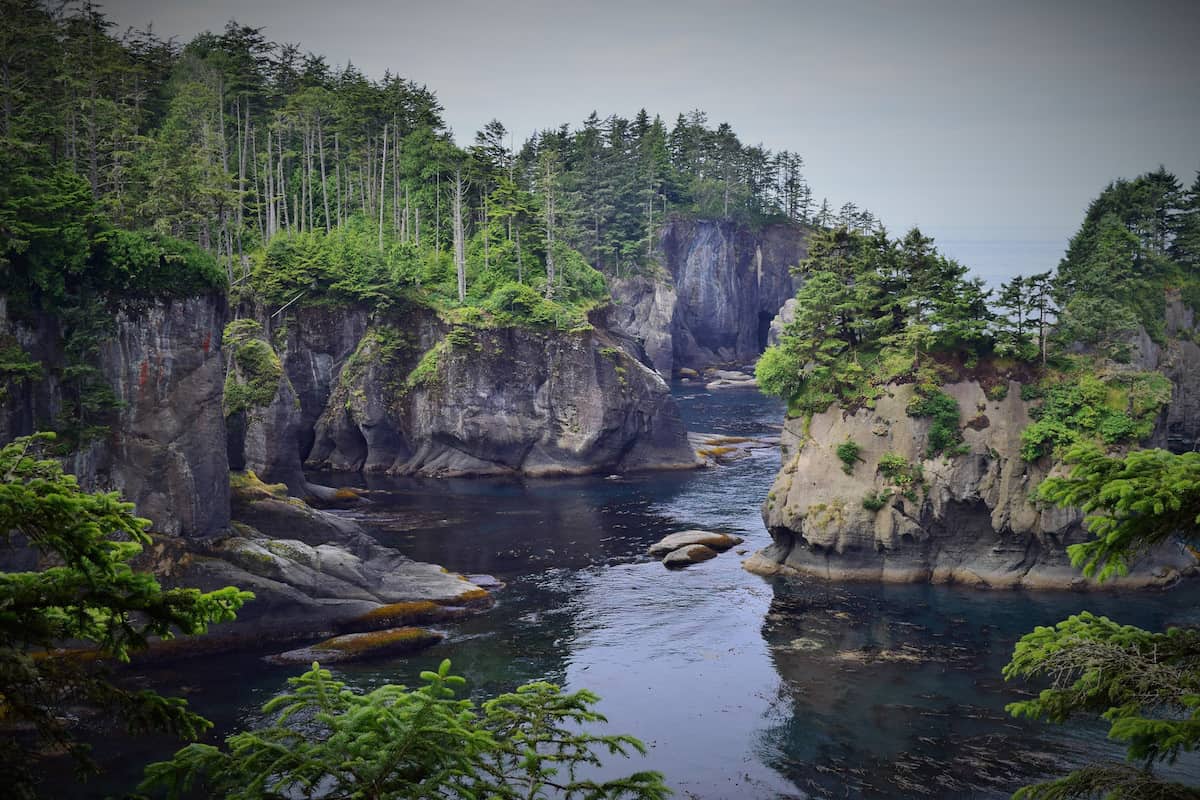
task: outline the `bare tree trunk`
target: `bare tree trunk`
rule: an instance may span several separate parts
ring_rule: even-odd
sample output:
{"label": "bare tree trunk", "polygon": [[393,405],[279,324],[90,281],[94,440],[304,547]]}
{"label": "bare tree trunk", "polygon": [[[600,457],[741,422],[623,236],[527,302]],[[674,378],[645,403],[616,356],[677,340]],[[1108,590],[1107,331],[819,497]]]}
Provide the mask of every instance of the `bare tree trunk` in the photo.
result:
{"label": "bare tree trunk", "polygon": [[275,201],[273,174],[273,154],[271,142],[271,131],[269,125],[266,129],[266,147],[265,151],[266,159],[264,174],[264,200],[266,204],[265,213],[266,213],[264,243],[265,245],[274,235],[276,230]]}
{"label": "bare tree trunk", "polygon": [[518,283],[523,283],[523,265],[519,234],[519,225],[514,228],[514,241],[516,250],[518,273]]}
{"label": "bare tree trunk", "polygon": [[383,229],[384,211],[385,203],[383,202],[384,182],[386,175],[386,170],[388,143],[388,126],[385,122],[383,133],[382,158],[379,173],[380,178],[379,183],[379,218],[378,241],[379,249],[383,251]]}
{"label": "bare tree trunk", "polygon": [[278,183],[276,190],[280,196],[281,218],[281,229],[288,229],[290,226],[290,221],[288,213],[287,190],[284,168],[284,155],[282,137],[282,133],[277,132],[276,138],[279,149],[279,161],[277,165],[278,173]]}
{"label": "bare tree trunk", "polygon": [[342,176],[339,132],[335,130],[335,181],[337,185],[337,216],[339,228],[344,223],[343,212],[342,187]]}
{"label": "bare tree trunk", "polygon": [[323,134],[321,122],[321,118],[318,114],[317,121],[317,131],[321,178],[321,189],[326,232],[329,233],[331,228],[329,201],[327,187],[327,180],[323,139]]}
{"label": "bare tree trunk", "polygon": [[544,212],[544,220],[546,232],[546,271],[547,281],[545,293],[546,300],[553,299],[555,282],[555,268],[553,251],[554,244],[555,210],[551,167],[547,160],[544,178],[545,195]]}
{"label": "bare tree trunk", "polygon": [[402,225],[401,230],[401,240],[407,245],[409,233],[410,204],[408,187],[406,184],[404,191],[404,208]]}
{"label": "bare tree trunk", "polygon": [[456,170],[455,177],[452,211],[454,256],[456,267],[458,295],[460,303],[464,302],[466,294],[465,249],[462,211],[463,195],[463,182],[461,176],[461,171]]}

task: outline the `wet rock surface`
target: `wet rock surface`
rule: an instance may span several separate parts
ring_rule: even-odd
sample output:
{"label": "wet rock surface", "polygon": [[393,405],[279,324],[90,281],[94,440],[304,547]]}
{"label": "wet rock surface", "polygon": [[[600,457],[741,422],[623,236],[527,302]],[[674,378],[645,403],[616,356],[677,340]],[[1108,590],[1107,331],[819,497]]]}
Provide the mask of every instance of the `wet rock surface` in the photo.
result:
{"label": "wet rock surface", "polygon": [[648,551],[651,556],[661,556],[683,547],[696,544],[705,546],[719,553],[745,541],[741,537],[713,531],[693,530],[688,530],[667,535],[650,547]]}
{"label": "wet rock surface", "polygon": [[446,636],[440,632],[419,628],[406,627],[389,629],[366,633],[352,633],[333,637],[309,646],[288,651],[267,658],[271,663],[308,665],[316,662],[327,664],[387,658],[411,654],[429,647],[443,640]]}
{"label": "wet rock surface", "polygon": [[662,559],[663,565],[669,568],[679,568],[703,562],[717,557],[719,552],[702,544],[690,544],[668,552]]}

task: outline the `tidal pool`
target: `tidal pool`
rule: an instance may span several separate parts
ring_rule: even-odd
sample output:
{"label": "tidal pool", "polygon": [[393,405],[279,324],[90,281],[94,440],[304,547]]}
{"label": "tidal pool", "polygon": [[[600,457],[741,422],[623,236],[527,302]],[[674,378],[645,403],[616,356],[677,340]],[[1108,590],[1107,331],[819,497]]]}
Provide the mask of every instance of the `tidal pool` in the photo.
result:
{"label": "tidal pool", "polygon": [[[598,692],[610,732],[632,733],[650,746],[646,758],[609,764],[611,774],[647,768],[661,770],[680,798],[781,797],[1000,798],[1032,780],[1098,757],[1121,758],[1097,724],[1060,728],[1010,719],[1002,707],[1030,689],[1004,683],[999,674],[1020,634],[1085,608],[1144,626],[1198,622],[1196,582],[1163,594],[1104,594],[989,592],[949,587],[848,585],[758,577],[742,570],[737,552],[673,573],[645,555],[646,547],[667,533],[700,526],[745,536],[747,554],[770,543],[758,512],[780,463],[777,449],[763,449],[729,465],[696,472],[531,481],[403,479],[317,474],[317,482],[368,487],[373,505],[353,514],[384,543],[457,572],[492,574],[506,583],[494,610],[448,627],[447,641],[414,657],[337,668],[335,674],[364,690],[388,682],[417,683],[417,673],[446,657],[469,681],[472,694],[481,698],[538,678]],[[196,659],[147,672],[141,680],[164,691],[180,691],[224,733],[257,720],[257,710],[296,670],[269,666],[255,652]],[[717,395],[679,385],[674,391],[690,430],[749,436],[777,434],[783,408],[750,390],[730,390]],[[115,771],[109,780],[86,787],[96,798],[135,781],[140,765],[169,753],[160,740],[100,742],[99,754]]]}

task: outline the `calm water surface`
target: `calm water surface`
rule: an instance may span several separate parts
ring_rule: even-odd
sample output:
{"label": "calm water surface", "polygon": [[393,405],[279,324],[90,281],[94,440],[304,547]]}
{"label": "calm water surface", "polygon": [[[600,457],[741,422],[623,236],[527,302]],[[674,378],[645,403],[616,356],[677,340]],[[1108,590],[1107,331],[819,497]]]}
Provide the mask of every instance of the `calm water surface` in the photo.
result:
{"label": "calm water surface", "polygon": [[[646,768],[662,770],[678,796],[702,798],[779,797],[1005,797],[1025,782],[1099,756],[1121,757],[1095,725],[1065,729],[1014,721],[1003,712],[1004,704],[1022,696],[1022,687],[1005,685],[998,675],[1020,633],[1086,608],[1136,624],[1195,623],[1200,589],[1189,586],[1167,594],[1106,595],[991,593],[945,587],[837,585],[758,577],[742,571],[736,552],[672,573],[643,553],[666,533],[696,527],[725,530],[745,537],[747,554],[770,543],[758,511],[780,462],[777,450],[769,448],[728,466],[698,472],[536,481],[364,479],[376,502],[358,517],[386,544],[457,572],[492,574],[506,582],[492,611],[448,627],[448,641],[411,658],[338,668],[335,674],[364,690],[388,682],[415,683],[417,673],[446,657],[471,680],[471,692],[480,698],[540,678],[599,693],[612,732],[634,733],[651,748],[646,759],[611,764],[611,774]],[[250,653],[189,661],[145,675],[147,684],[185,691],[192,705],[227,731],[257,720],[257,709],[292,675]],[[676,395],[690,430],[766,436],[778,432],[782,408],[749,390],[717,395],[677,386]],[[158,742],[123,743],[111,758],[118,775],[136,774],[136,765],[165,754]],[[320,475],[321,482],[364,486],[361,477]]]}

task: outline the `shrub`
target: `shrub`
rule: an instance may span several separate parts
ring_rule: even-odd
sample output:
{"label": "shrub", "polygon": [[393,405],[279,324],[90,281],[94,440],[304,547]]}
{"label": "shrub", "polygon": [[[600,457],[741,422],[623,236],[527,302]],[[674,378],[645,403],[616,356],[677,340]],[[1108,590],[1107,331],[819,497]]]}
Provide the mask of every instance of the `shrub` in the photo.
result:
{"label": "shrub", "polygon": [[917,418],[929,417],[931,421],[927,442],[927,457],[932,458],[945,452],[955,456],[961,454],[966,450],[962,445],[962,434],[960,424],[960,414],[957,402],[951,397],[938,389],[926,389],[910,401],[906,410],[908,415]]}
{"label": "shrub", "polygon": [[538,326],[555,326],[561,310],[529,286],[514,282],[508,282],[495,289],[483,303],[483,307],[505,322]]}
{"label": "shrub", "polygon": [[883,509],[887,505],[891,498],[893,493],[891,489],[884,489],[877,492],[869,493],[864,496],[862,503],[864,509],[873,512],[877,512]]}
{"label": "shrub", "polygon": [[836,447],[836,453],[838,457],[842,462],[842,468],[844,473],[848,475],[852,474],[856,465],[860,460],[859,456],[861,451],[861,446],[850,438]]}
{"label": "shrub", "polygon": [[1121,372],[1105,378],[1086,372],[1086,365],[1064,375],[1056,376],[1040,389],[1045,402],[1029,411],[1034,422],[1022,432],[1022,458],[1031,461],[1063,451],[1070,445],[1090,440],[1110,445],[1139,441],[1150,435],[1159,412],[1171,399],[1172,383],[1160,373]]}
{"label": "shrub", "polygon": [[229,355],[230,363],[224,389],[224,409],[227,416],[253,408],[269,405],[275,397],[283,371],[282,363],[272,347],[263,337],[262,325],[251,319],[239,319],[228,323],[223,334],[223,344]]}

